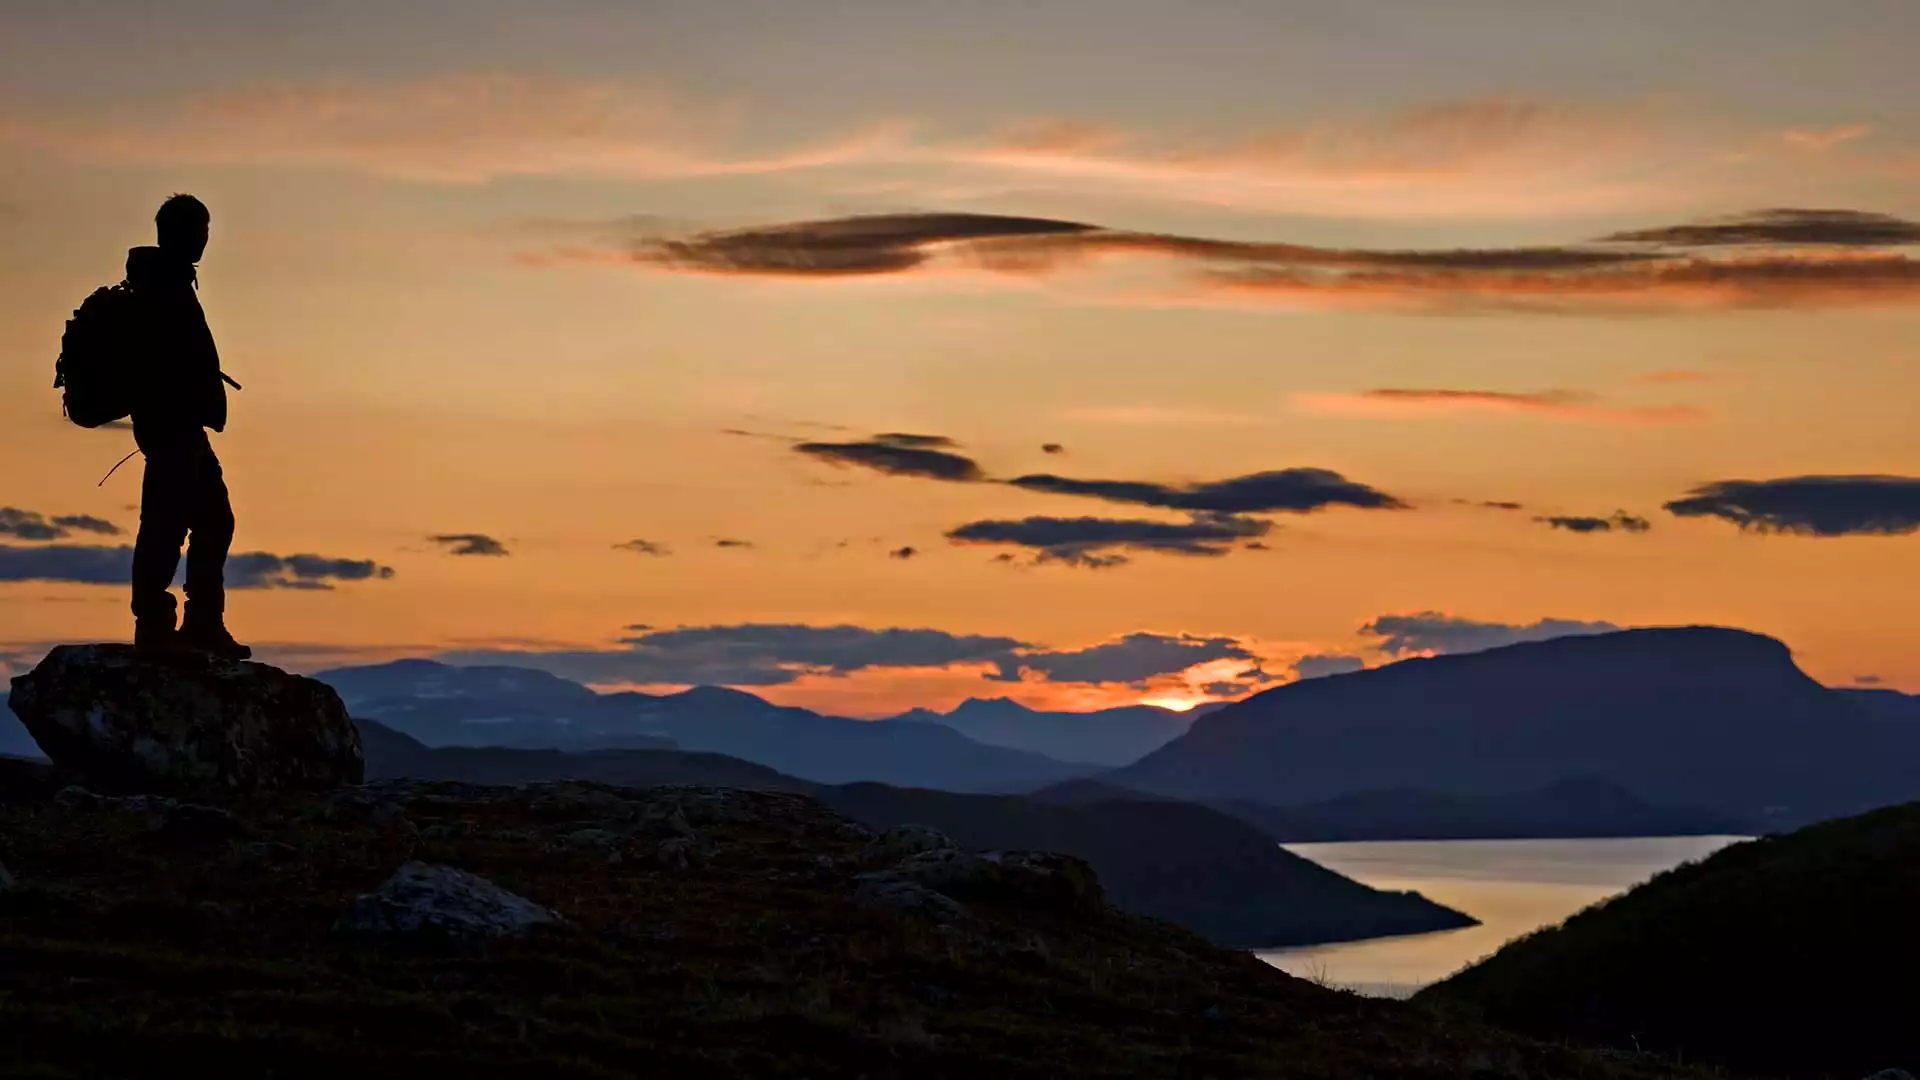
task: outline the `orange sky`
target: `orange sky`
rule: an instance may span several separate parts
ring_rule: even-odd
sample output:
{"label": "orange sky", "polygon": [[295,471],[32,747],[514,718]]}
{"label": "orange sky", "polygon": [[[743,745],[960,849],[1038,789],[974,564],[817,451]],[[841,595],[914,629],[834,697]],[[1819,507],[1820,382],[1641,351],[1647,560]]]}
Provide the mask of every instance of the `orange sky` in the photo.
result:
{"label": "orange sky", "polygon": [[[1473,0],[1479,20],[1379,9],[1197,4],[1076,23],[1092,6],[983,5],[973,17],[859,4],[808,21],[754,2],[638,15],[608,4],[556,3],[541,16],[490,0],[419,17],[349,4],[325,23],[189,3],[163,21],[130,6],[26,4],[0,43],[0,507],[134,524],[139,461],[94,486],[131,438],[65,426],[49,383],[63,319],[150,234],[152,209],[172,190],[198,193],[215,217],[200,290],[229,371],[245,384],[219,446],[241,520],[236,550],[371,560],[392,577],[234,592],[232,628],[293,667],[441,653],[609,673],[598,682],[668,685],[741,669],[766,697],[861,716],[1003,693],[1058,707],[1199,699],[1284,678],[1301,655],[1399,656],[1362,628],[1385,614],[1432,612],[1483,623],[1726,624],[1781,636],[1817,678],[1920,690],[1920,522],[1915,401],[1920,399],[1920,137],[1911,67],[1891,44],[1920,32],[1906,8],[1840,3],[1815,27],[1790,4],[1615,17]],[[44,549],[129,542],[72,531],[62,538],[1,537],[0,626],[0,651],[129,633],[121,587],[56,579]],[[820,627],[1005,637],[1033,666],[1015,683],[979,661],[906,663],[878,636],[870,658],[819,660]],[[1209,500],[1209,483],[1292,468],[1328,470],[1405,508],[1330,504],[1307,513]],[[1664,509],[1704,483],[1869,475],[1893,480],[1866,493],[1765,489],[1783,533]],[[1225,527],[1242,535],[1213,549],[957,542],[1041,528]],[[902,473],[881,433],[940,436],[924,448],[974,463],[971,481]],[[1854,212],[1838,218],[1746,218],[1753,234],[1618,236],[1783,207]],[[1143,501],[1002,482],[1034,474],[1152,486]],[[1048,678],[1049,659],[1145,632],[1157,638]],[[490,536],[508,555],[455,555],[432,535]],[[1546,519],[1608,519],[1622,510],[1650,527],[1581,532]],[[811,223],[902,214],[885,238]]]}

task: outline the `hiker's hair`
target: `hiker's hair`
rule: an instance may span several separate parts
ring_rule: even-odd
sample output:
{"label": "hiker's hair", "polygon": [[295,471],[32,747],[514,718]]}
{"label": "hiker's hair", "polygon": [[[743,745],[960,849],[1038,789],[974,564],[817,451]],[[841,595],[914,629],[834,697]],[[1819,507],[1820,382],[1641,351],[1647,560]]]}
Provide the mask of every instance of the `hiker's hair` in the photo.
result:
{"label": "hiker's hair", "polygon": [[210,213],[206,205],[193,195],[182,193],[174,193],[163,202],[155,216],[155,223],[158,230],[164,234],[175,227],[188,225],[197,226],[210,223]]}

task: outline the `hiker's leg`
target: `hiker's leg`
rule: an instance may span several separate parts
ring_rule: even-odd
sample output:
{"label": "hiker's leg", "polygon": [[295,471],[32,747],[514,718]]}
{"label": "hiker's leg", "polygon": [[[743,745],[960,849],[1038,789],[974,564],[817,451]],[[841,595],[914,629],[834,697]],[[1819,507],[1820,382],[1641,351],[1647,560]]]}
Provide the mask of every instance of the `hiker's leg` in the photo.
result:
{"label": "hiker's leg", "polygon": [[171,629],[175,621],[176,601],[169,589],[180,564],[181,550],[191,524],[194,463],[192,455],[176,445],[146,440],[139,525],[131,570],[132,610],[138,623]]}
{"label": "hiker's leg", "polygon": [[195,626],[216,627],[224,624],[224,568],[234,535],[235,521],[220,462],[202,432],[196,457],[190,513],[191,538],[186,557],[185,589],[187,600],[184,622]]}

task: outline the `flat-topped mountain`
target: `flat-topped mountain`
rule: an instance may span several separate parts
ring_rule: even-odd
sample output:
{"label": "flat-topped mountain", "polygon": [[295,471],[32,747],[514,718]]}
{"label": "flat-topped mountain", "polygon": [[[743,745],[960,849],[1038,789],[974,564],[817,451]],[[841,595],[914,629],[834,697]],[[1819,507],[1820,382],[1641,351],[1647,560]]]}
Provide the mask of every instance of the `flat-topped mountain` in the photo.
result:
{"label": "flat-topped mountain", "polygon": [[1139,790],[1207,802],[1239,799],[1272,806],[1296,805],[1361,793],[1405,789],[1468,795],[1503,795],[1538,789],[1571,776],[1599,776],[1653,803],[1700,807],[1778,828],[1920,796],[1920,726],[1890,722],[1807,677],[1777,640],[1736,630],[1689,627],[1625,631],[1516,645],[1477,653],[1410,660],[1362,672],[1312,679],[1271,690],[1198,719],[1186,736],[1101,780]]}

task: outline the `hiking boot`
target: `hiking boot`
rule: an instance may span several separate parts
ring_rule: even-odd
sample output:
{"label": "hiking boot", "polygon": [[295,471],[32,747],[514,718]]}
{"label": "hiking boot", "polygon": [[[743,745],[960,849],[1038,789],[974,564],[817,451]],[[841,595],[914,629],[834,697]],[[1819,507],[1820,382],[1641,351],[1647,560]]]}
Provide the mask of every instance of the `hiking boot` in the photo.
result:
{"label": "hiking boot", "polygon": [[178,636],[182,646],[220,660],[237,661],[249,659],[253,653],[250,647],[236,641],[222,623],[204,623],[188,622],[182,626]]}
{"label": "hiking boot", "polygon": [[134,636],[134,648],[143,658],[162,659],[176,657],[187,651],[170,619],[163,623],[149,619],[136,621]]}

